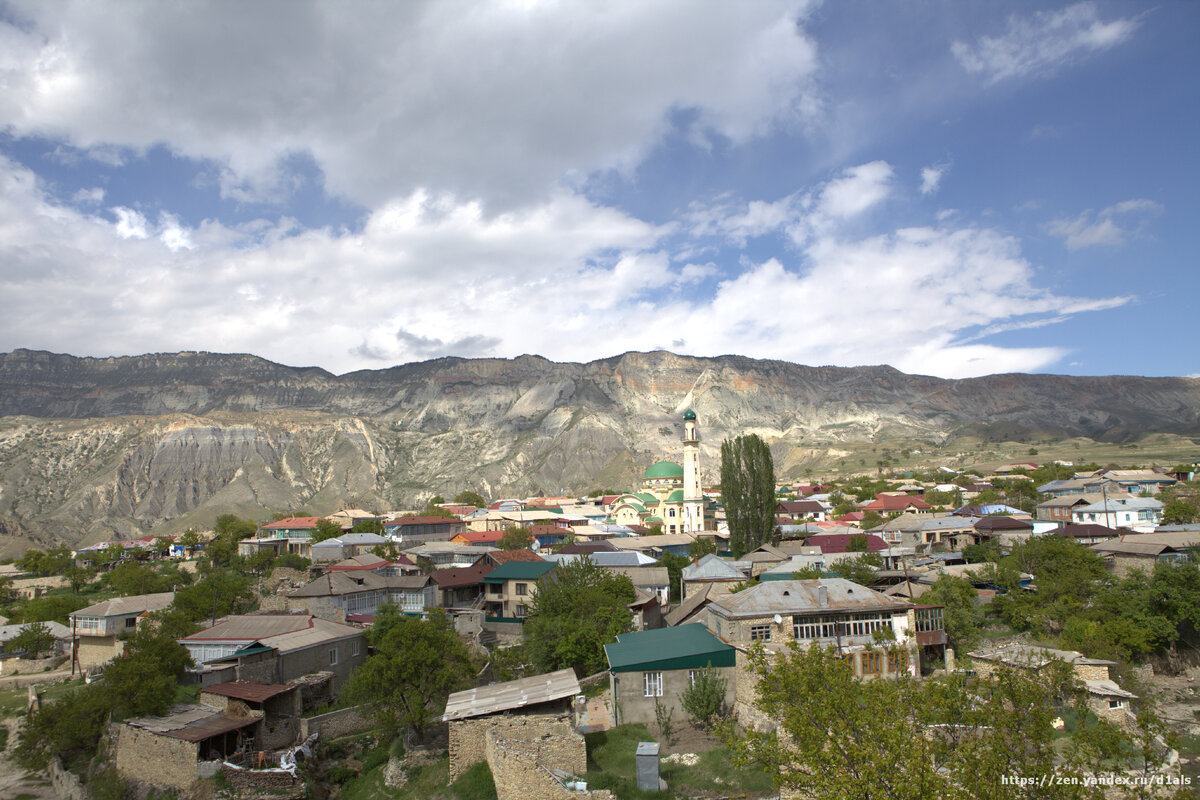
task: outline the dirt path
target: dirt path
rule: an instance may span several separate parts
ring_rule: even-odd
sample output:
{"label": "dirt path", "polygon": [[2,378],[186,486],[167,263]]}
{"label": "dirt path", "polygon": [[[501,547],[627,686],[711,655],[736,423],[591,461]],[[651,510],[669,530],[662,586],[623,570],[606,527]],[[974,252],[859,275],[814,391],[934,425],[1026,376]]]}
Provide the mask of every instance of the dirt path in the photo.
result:
{"label": "dirt path", "polygon": [[21,722],[19,718],[11,718],[0,721],[8,730],[7,747],[0,756],[0,800],[57,800],[57,797],[47,777],[27,775],[24,769],[15,764],[10,758]]}

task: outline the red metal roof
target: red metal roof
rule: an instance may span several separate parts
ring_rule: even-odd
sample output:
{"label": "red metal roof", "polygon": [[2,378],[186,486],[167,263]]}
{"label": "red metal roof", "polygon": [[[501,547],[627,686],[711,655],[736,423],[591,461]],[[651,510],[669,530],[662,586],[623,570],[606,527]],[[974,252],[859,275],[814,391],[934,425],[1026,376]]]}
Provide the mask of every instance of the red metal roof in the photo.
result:
{"label": "red metal roof", "polygon": [[491,552],[486,555],[495,560],[499,565],[510,561],[537,562],[545,560],[529,549],[518,549],[514,550],[503,550]]}
{"label": "red metal roof", "polygon": [[299,529],[316,528],[318,524],[323,518],[312,516],[310,517],[297,517],[289,518],[270,523],[262,526],[263,529]]}
{"label": "red metal roof", "polygon": [[469,543],[474,544],[485,544],[499,541],[504,535],[504,531],[463,531],[457,535],[464,539]]}
{"label": "red metal roof", "polygon": [[389,520],[385,522],[385,526],[397,526],[440,524],[462,524],[462,521],[456,517],[448,517],[432,515],[428,516],[408,516],[397,519]]}
{"label": "red metal roof", "polygon": [[884,511],[901,511],[908,508],[927,509],[933,508],[922,499],[905,495],[886,495],[882,494],[877,496],[875,500],[863,506],[863,510]]}
{"label": "red metal roof", "polygon": [[245,701],[260,703],[266,700],[292,690],[292,686],[277,684],[264,684],[248,681],[233,681],[211,685],[202,689],[203,692],[220,695]]}

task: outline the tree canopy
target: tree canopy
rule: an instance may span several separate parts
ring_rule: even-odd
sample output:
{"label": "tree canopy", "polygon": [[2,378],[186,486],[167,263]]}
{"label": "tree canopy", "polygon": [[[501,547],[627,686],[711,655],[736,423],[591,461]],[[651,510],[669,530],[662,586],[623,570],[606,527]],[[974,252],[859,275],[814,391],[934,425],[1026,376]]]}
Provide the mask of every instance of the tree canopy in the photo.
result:
{"label": "tree canopy", "polygon": [[730,532],[730,544],[733,555],[737,558],[769,541],[775,529],[775,512],[777,505],[773,459],[768,445],[756,433],[723,440],[721,450],[721,490]]}
{"label": "tree canopy", "polygon": [[534,539],[531,529],[523,526],[514,526],[506,529],[500,539],[498,540],[497,545],[501,550],[507,550],[526,549],[531,545]]}
{"label": "tree canopy", "polygon": [[[1135,755],[1144,755],[1151,769],[1157,761],[1153,737],[1162,730],[1161,723],[1149,712],[1139,714],[1137,730],[1129,735],[1104,720],[1078,726],[1061,742],[1051,723],[1060,714],[1087,719],[1086,693],[1061,661],[1033,675],[1002,668],[993,679],[958,674],[923,680],[907,678],[865,681],[855,677],[834,651],[817,646],[806,649],[792,642],[784,652],[770,657],[759,648],[750,651],[750,668],[757,679],[755,707],[775,724],[741,732],[726,727],[724,737],[740,762],[758,764],[777,774],[782,785],[812,800],[923,800],[934,797],[962,800],[978,798],[1104,798],[1109,787],[1085,786],[1084,775],[1137,766]],[[1059,776],[1078,779],[1076,783],[1049,783],[1043,786],[1015,785],[1012,777]]]}
{"label": "tree canopy", "polygon": [[572,667],[579,676],[593,675],[607,667],[602,645],[613,641],[616,635],[630,630],[632,615],[627,606],[636,596],[629,577],[599,567],[587,556],[556,567],[540,579],[523,629],[530,660],[539,671],[550,671]]}
{"label": "tree canopy", "polygon": [[381,726],[393,734],[408,727],[420,735],[440,716],[450,693],[470,687],[476,666],[466,646],[455,632],[448,616],[440,609],[432,609],[427,620],[405,615],[396,606],[389,604],[380,608],[374,623],[367,635],[374,652],[353,674],[343,689],[343,696],[353,702],[365,703],[372,707]]}

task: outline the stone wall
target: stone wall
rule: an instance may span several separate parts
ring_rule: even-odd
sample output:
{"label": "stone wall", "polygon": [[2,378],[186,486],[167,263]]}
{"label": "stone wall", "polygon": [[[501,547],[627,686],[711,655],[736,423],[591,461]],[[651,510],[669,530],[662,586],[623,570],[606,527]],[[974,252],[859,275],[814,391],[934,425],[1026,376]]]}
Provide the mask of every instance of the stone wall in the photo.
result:
{"label": "stone wall", "polygon": [[198,744],[175,738],[157,735],[145,730],[127,725],[114,723],[110,728],[110,736],[115,743],[113,765],[124,778],[159,787],[185,790],[197,780]]}
{"label": "stone wall", "polygon": [[78,660],[81,667],[86,668],[106,664],[124,651],[125,642],[111,637],[78,636]]}
{"label": "stone wall", "polygon": [[302,798],[306,796],[304,781],[282,770],[251,770],[243,769],[227,764],[222,764],[221,771],[229,785],[240,794],[250,793],[267,795],[282,800],[289,798]]}
{"label": "stone wall", "polygon": [[[285,683],[295,678],[311,673],[324,671],[333,672],[332,684],[335,693],[354,670],[366,660],[367,646],[365,635],[360,634],[350,638],[317,645],[283,654],[279,656],[279,673],[276,681]],[[330,650],[336,650],[336,663],[330,664]]]}
{"label": "stone wall", "polygon": [[69,657],[65,655],[56,655],[48,658],[33,659],[13,658],[0,660],[0,673],[7,675],[40,673],[49,671],[65,663]]}
{"label": "stone wall", "polygon": [[557,769],[569,774],[581,776],[586,772],[586,745],[583,737],[574,730],[572,713],[498,715],[453,721],[449,725],[450,777],[451,782],[474,764],[486,760],[486,739],[489,732],[495,733],[501,740],[519,748],[546,769]]}
{"label": "stone wall", "polygon": [[53,757],[50,761],[48,768],[49,778],[55,794],[60,800],[90,800],[90,797],[84,788],[79,778],[64,768],[58,757]]}
{"label": "stone wall", "polygon": [[300,720],[298,739],[303,740],[317,732],[323,741],[370,730],[374,725],[374,720],[364,714],[361,706],[339,710]]}

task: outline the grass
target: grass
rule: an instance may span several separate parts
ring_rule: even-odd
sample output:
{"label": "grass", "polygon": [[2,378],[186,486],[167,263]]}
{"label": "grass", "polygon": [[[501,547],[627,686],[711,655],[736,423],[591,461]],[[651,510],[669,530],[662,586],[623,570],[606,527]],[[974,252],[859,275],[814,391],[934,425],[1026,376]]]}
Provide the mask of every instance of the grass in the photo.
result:
{"label": "grass", "polygon": [[587,735],[588,755],[588,771],[585,777],[589,789],[609,789],[621,800],[666,800],[670,798],[717,794],[733,794],[745,797],[763,796],[773,793],[772,776],[759,768],[734,766],[729,749],[723,746],[701,753],[699,763],[691,767],[676,763],[661,765],[660,775],[668,786],[666,791],[644,792],[636,789],[635,752],[638,742],[655,741],[644,725],[621,725],[611,730]]}
{"label": "grass", "polygon": [[[6,688],[0,689],[0,716],[7,717],[23,715],[26,708],[28,693],[28,687]],[[49,684],[40,684],[37,688],[43,703],[52,702],[58,699],[69,690],[79,687],[83,682],[81,677],[71,680]]]}
{"label": "grass", "polygon": [[390,745],[377,747],[362,753],[363,769],[359,776],[346,782],[341,789],[341,800],[496,800],[497,796],[491,773],[485,762],[475,765],[453,782],[449,782],[449,757],[408,770],[408,779],[404,786],[394,790],[384,785],[384,773],[388,757],[402,757],[404,752],[401,740],[398,736]]}

